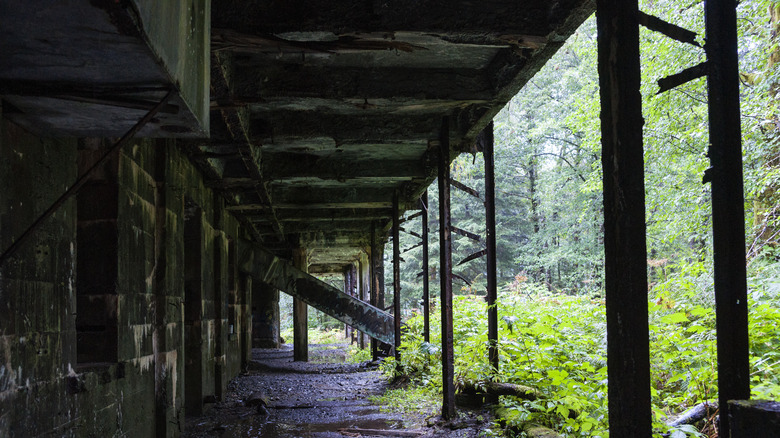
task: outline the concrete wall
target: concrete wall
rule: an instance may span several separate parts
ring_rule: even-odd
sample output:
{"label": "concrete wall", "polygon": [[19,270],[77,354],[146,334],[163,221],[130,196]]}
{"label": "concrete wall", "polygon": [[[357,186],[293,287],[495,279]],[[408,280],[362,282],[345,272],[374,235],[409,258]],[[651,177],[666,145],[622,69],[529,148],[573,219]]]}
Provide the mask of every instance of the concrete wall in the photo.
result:
{"label": "concrete wall", "polygon": [[[184,427],[184,415],[199,412],[224,395],[228,381],[239,372],[249,356],[248,342],[251,328],[250,297],[245,291],[247,278],[229,274],[235,265],[231,242],[242,236],[237,221],[225,211],[221,198],[205,187],[201,176],[172,140],[138,140],[125,147],[115,161],[99,174],[115,173],[114,184],[103,184],[99,177],[96,186],[64,204],[0,269],[0,436],[177,436]],[[108,144],[107,140],[40,139],[4,119],[0,126],[0,249],[4,249],[76,179],[79,163],[97,153],[91,149]],[[200,264],[197,308],[203,311],[195,324],[200,344],[186,348],[185,299],[185,205],[198,206],[201,220],[197,232],[202,250],[195,258]],[[115,266],[115,282],[107,286],[103,280],[98,286],[103,292],[79,298],[79,290],[93,278],[77,277],[88,269],[78,263],[80,247],[82,262],[104,255],[100,266]],[[115,223],[106,239],[82,239],[93,222]],[[94,333],[103,333],[107,340],[103,344],[110,354],[103,355],[89,342],[83,341]],[[188,352],[198,367],[198,379],[186,388]],[[187,400],[187,393],[199,395],[195,400]],[[197,407],[185,413],[187,402]]]}
{"label": "concrete wall", "polygon": [[211,0],[184,0],[170,1],[148,0],[134,0],[144,33],[152,49],[160,59],[180,89],[181,97],[198,120],[204,132],[208,134],[209,122],[210,47],[211,25]]}

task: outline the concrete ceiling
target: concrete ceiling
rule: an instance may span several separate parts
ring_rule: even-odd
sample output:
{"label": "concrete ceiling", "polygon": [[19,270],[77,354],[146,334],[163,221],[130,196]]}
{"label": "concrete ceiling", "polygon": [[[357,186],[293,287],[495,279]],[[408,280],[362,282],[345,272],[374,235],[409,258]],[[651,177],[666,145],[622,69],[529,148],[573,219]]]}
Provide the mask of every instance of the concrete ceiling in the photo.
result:
{"label": "concrete ceiling", "polygon": [[265,1],[223,0],[212,3],[212,143],[193,147],[193,155],[200,154],[200,163],[219,176],[220,183],[234,206],[255,228],[266,246],[282,254],[293,244],[311,249],[312,269],[319,272],[338,271],[357,258],[359,251],[369,245],[372,227],[383,237],[390,223],[393,192],[400,191],[403,209],[417,209],[417,198],[435,177],[439,133],[443,116],[451,116],[450,137],[453,155],[470,149],[477,134],[595,8],[591,0],[454,2],[446,1]]}
{"label": "concrete ceiling", "polygon": [[476,136],[595,8],[595,0],[471,1],[417,0],[366,1],[296,0],[90,0],[29,0],[25,2],[1,2],[0,85],[4,116],[44,136],[119,137],[172,87],[177,94],[138,135],[146,137],[176,137],[186,139],[185,149],[213,187],[223,193],[228,205],[266,248],[287,259],[296,245],[309,249],[314,272],[339,272],[369,246],[373,229],[382,240],[390,224],[393,193],[400,193],[401,209],[417,209],[417,198],[435,178],[439,136],[444,116],[449,116],[450,158],[471,148]]}

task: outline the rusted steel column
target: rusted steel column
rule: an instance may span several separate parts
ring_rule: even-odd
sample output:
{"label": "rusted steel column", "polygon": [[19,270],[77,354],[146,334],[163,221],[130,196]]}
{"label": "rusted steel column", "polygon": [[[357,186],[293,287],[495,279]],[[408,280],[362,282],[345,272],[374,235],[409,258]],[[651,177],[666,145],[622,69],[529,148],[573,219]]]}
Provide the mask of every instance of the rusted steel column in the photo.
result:
{"label": "rusted steel column", "polygon": [[400,294],[401,290],[400,279],[400,252],[399,231],[400,227],[399,216],[399,192],[395,190],[393,198],[392,225],[393,249],[393,284],[394,294],[393,298],[394,320],[394,353],[396,361],[400,360],[400,353],[399,349],[401,342],[401,311]]}
{"label": "rusted steel column", "polygon": [[[377,230],[376,223],[372,223],[371,244],[371,304],[376,308],[384,309],[384,244],[377,234]],[[382,343],[378,340],[372,338],[372,356],[374,360],[379,358]]]}
{"label": "rusted steel column", "polygon": [[486,221],[486,261],[488,320],[488,341],[489,345],[488,352],[489,361],[496,374],[499,370],[498,341],[498,315],[496,302],[497,298],[496,240],[495,201],[494,141],[493,128],[493,121],[483,130],[482,135],[483,156],[485,164],[485,199]]}
{"label": "rusted steel column", "polygon": [[422,195],[420,202],[421,206],[422,235],[422,262],[423,284],[423,305],[424,327],[424,342],[430,342],[430,298],[429,275],[429,263],[428,259],[429,255],[428,238],[428,194],[427,189]]}
{"label": "rusted steel column", "polygon": [[712,188],[713,239],[714,257],[714,285],[716,304],[716,319],[719,401],[720,410],[719,437],[729,438],[729,400],[750,399],[749,347],[745,245],[743,184],[737,47],[736,0],[708,0],[705,4],[706,48],[709,67],[708,90],[710,137],[709,157],[712,165],[705,174],[705,182],[710,180]]}
{"label": "rusted steel column", "polygon": [[648,302],[647,291],[643,147],[640,84],[639,29],[637,0],[597,0],[598,64],[600,86],[605,235],[605,283],[606,295],[609,417],[610,435],[615,438],[650,438],[652,434],[649,353]]}
{"label": "rusted steel column", "polygon": [[449,133],[449,117],[444,117],[442,122],[438,166],[439,209],[440,225],[439,229],[440,241],[441,321],[443,390],[443,399],[442,416],[446,419],[452,419],[455,414],[454,361],[453,338],[452,283],[451,227],[450,208],[450,156]]}
{"label": "rusted steel column", "polygon": [[[308,362],[308,306],[302,299],[294,298],[293,301],[294,357],[294,361],[299,361]],[[304,272],[308,272],[308,254],[304,248],[297,248],[293,254],[293,263],[295,267]]]}

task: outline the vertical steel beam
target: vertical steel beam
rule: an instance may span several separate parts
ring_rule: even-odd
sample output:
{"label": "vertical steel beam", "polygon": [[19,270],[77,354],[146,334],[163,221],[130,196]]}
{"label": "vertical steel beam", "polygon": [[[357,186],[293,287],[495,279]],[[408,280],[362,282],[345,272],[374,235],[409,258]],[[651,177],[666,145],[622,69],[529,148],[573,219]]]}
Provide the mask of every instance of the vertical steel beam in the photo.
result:
{"label": "vertical steel beam", "polygon": [[486,262],[488,319],[488,341],[489,345],[488,352],[489,361],[494,371],[498,374],[499,368],[498,343],[498,315],[496,302],[497,298],[496,240],[495,201],[494,141],[493,128],[493,121],[482,131],[483,155],[485,166],[485,199],[486,221],[486,240],[487,258]]}
{"label": "vertical steel beam", "polygon": [[[308,362],[308,305],[301,299],[293,298],[293,326],[294,332],[293,337],[294,357],[294,361]],[[298,248],[294,251],[293,258],[294,266],[304,272],[308,272],[308,254],[304,248]]]}
{"label": "vertical steel beam", "polygon": [[643,147],[642,132],[643,122],[641,110],[638,0],[597,0],[598,53],[598,66],[600,87],[605,230],[605,283],[606,295],[609,417],[610,435],[615,438],[650,438],[652,434],[649,353],[648,305],[647,290]]}
{"label": "vertical steel beam", "polygon": [[[376,223],[372,223],[371,247],[371,273],[372,305],[383,310],[385,306],[384,299],[384,244],[377,234],[377,230]],[[379,359],[381,347],[383,344],[379,341],[372,338],[372,356],[374,360]]]}
{"label": "vertical steel beam", "polygon": [[736,17],[736,0],[708,0],[705,4],[706,48],[709,67],[708,80],[708,90],[710,137],[709,157],[711,161],[711,168],[705,173],[705,181],[710,181],[712,189],[713,239],[714,257],[714,287],[716,303],[716,319],[719,401],[720,410],[719,437],[729,438],[729,399],[750,399],[749,349],[743,188]]}
{"label": "vertical steel beam", "polygon": [[446,419],[454,419],[455,409],[454,367],[453,332],[452,285],[452,258],[451,235],[450,200],[450,155],[449,132],[449,118],[444,116],[440,134],[440,143],[438,165],[439,210],[440,224],[439,230],[440,242],[441,321],[443,396],[442,416]]}
{"label": "vertical steel beam", "polygon": [[395,335],[394,348],[394,352],[396,361],[400,360],[400,353],[399,349],[401,342],[401,309],[400,294],[401,290],[400,279],[400,243],[399,232],[400,228],[399,213],[399,194],[397,189],[393,197],[392,226],[393,248],[393,284],[394,294],[393,298],[394,320],[394,331]]}
{"label": "vertical steel beam", "polygon": [[429,275],[429,251],[428,234],[429,230],[428,223],[428,193],[427,189],[422,195],[420,200],[422,216],[421,214],[422,228],[421,232],[422,240],[422,262],[423,284],[423,299],[424,333],[424,342],[430,342],[430,298]]}

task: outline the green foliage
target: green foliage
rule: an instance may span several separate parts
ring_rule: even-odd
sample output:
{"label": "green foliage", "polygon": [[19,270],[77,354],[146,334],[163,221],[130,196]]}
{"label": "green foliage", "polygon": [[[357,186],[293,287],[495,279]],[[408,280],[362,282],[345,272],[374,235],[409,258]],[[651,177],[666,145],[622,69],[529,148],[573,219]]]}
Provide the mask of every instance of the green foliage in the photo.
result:
{"label": "green foliage", "polygon": [[[596,62],[595,20],[591,17],[495,119],[498,265],[499,282],[506,284],[499,299],[501,372],[496,376],[487,363],[484,288],[484,259],[455,267],[455,272],[472,284],[455,279],[455,384],[493,379],[536,387],[545,394],[544,401],[525,401],[503,396],[498,413],[510,426],[528,422],[545,424],[573,437],[607,436],[605,334],[603,300],[603,244],[598,86]],[[711,228],[711,191],[701,178],[709,164],[706,82],[701,78],[659,95],[656,81],[705,60],[704,51],[642,28],[641,33],[647,236],[653,409],[656,432],[681,436],[703,436],[691,426],[668,431],[667,418],[701,402],[716,400],[717,391]],[[780,78],[779,18],[770,23],[767,11],[777,1],[745,0],[738,7],[746,214],[752,393],[757,398],[780,399],[780,262],[780,123],[778,117]],[[421,295],[420,248],[403,253],[402,301],[409,330],[404,334],[401,363],[387,362],[385,370],[392,375],[408,377],[412,383],[433,391],[441,386],[438,312],[432,312],[430,344],[422,341],[422,317],[413,315]],[[644,11],[703,35],[703,1],[642,1]],[[483,210],[479,200],[452,189],[452,224],[484,236]],[[484,194],[484,166],[480,156],[460,156],[452,166],[453,178]],[[434,297],[438,288],[438,201],[432,189],[429,208],[431,235],[431,290]],[[482,244],[453,235],[454,263],[482,248]],[[402,248],[412,247],[418,240],[402,234]],[[392,286],[388,257],[386,283],[388,291]]]}

